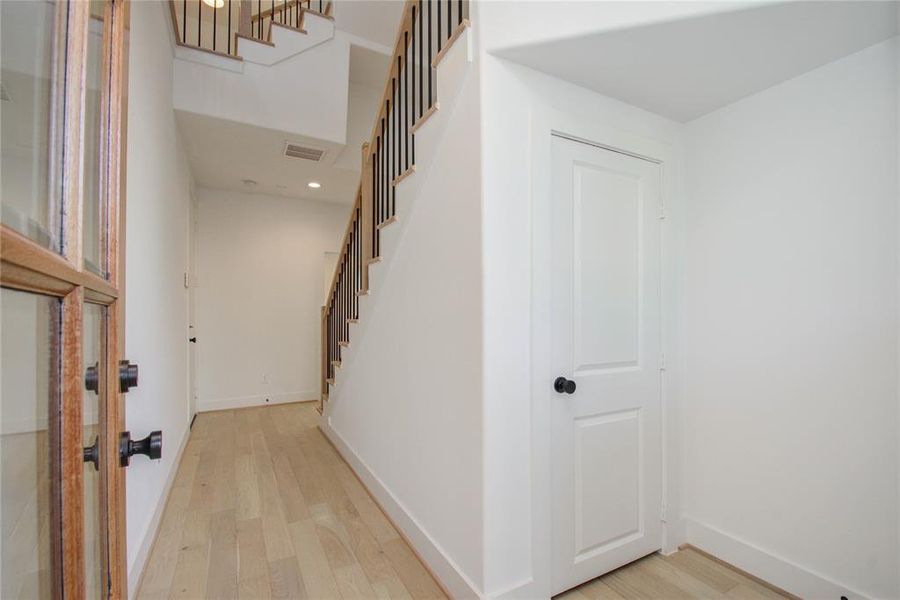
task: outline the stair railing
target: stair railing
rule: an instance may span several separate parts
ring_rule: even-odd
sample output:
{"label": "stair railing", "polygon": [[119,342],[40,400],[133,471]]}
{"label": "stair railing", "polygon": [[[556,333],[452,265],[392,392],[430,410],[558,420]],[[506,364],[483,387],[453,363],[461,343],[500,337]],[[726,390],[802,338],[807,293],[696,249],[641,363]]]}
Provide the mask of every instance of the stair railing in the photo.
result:
{"label": "stair railing", "polygon": [[169,0],[170,11],[178,44],[237,59],[237,39],[241,37],[267,43],[271,42],[271,27],[274,23],[302,30],[304,14],[310,11],[330,18],[332,11],[332,2],[328,0]]}
{"label": "stair railing", "polygon": [[469,0],[406,0],[380,107],[369,141],[363,144],[361,178],[326,301],[321,311],[322,337],[321,411],[335,377],[335,369],[341,365],[342,349],[349,344],[349,325],[359,319],[359,297],[369,293],[369,265],[381,260],[381,230],[396,221],[396,185],[415,171],[416,157],[415,132],[438,107],[435,68],[455,40],[468,26]]}

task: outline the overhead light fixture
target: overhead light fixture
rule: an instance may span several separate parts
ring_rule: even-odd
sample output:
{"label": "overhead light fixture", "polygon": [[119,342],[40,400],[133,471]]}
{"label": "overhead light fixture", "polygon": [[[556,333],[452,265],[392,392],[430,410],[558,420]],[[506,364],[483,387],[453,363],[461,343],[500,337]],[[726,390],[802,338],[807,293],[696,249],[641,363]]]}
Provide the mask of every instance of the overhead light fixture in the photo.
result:
{"label": "overhead light fixture", "polygon": [[242,183],[246,186],[251,187],[253,187],[257,185],[257,181],[256,181],[252,179],[242,179]]}
{"label": "overhead light fixture", "polygon": [[209,6],[213,8],[220,8],[224,6],[225,0],[203,0],[204,3]]}
{"label": "overhead light fixture", "polygon": [[321,188],[321,184],[319,182],[311,181],[307,184],[309,186],[308,187],[313,189],[317,189]]}

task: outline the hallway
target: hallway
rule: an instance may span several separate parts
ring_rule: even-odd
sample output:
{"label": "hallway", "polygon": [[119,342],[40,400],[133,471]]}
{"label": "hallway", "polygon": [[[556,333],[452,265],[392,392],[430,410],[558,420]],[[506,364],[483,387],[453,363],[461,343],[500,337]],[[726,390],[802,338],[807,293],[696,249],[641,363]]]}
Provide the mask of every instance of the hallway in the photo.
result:
{"label": "hallway", "polygon": [[[262,598],[369,599],[431,599],[447,597],[378,507],[350,469],[318,429],[313,402],[231,410],[198,414],[174,482],[156,541],[137,597],[143,599]],[[761,600],[785,597],[691,549],[666,558],[654,554],[559,596],[567,600],[641,598],[735,598]]]}
{"label": "hallway", "polygon": [[313,402],[198,414],[179,468],[137,598],[409,598],[424,599],[445,598],[443,592],[319,430]]}

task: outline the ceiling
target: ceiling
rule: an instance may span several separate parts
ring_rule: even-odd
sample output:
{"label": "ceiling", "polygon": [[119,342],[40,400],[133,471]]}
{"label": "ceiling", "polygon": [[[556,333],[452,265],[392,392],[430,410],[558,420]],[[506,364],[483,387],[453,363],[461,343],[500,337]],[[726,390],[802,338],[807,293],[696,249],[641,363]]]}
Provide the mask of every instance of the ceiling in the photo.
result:
{"label": "ceiling", "polygon": [[[348,204],[354,200],[359,180],[360,146],[371,130],[376,110],[386,81],[390,58],[377,50],[393,44],[403,3],[398,1],[341,0],[334,5],[336,23],[342,31],[348,31],[359,39],[350,38],[350,54],[347,140],[345,145],[326,142],[322,140],[181,111],[175,111],[197,185],[204,187],[309,199]],[[326,150],[326,154],[319,163],[283,156],[285,142]],[[311,189],[307,185],[310,180],[322,183],[321,189]],[[256,184],[247,184],[243,180],[253,180]]]}
{"label": "ceiling", "polygon": [[[316,139],[181,111],[175,111],[195,181],[198,186],[299,198],[304,198],[346,204],[351,203],[357,191],[359,171],[339,167],[334,164],[344,146]],[[321,162],[316,162],[283,156],[285,142],[326,150]],[[322,186],[319,190],[307,187],[309,181],[318,181]],[[256,185],[244,183],[245,179],[256,181]]]}
{"label": "ceiling", "polygon": [[817,1],[813,2],[768,3],[744,9],[614,31],[603,32],[497,51],[500,56],[677,121],[686,122],[803,73],[896,35],[898,30],[897,3],[884,1]]}

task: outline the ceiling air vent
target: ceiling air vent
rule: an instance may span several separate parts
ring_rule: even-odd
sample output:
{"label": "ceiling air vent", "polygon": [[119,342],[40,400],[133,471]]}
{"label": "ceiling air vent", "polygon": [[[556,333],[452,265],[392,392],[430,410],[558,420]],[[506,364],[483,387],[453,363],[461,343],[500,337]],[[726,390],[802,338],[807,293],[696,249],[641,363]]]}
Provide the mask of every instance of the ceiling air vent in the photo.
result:
{"label": "ceiling air vent", "polygon": [[299,158],[309,160],[316,162],[320,161],[326,151],[313,148],[301,146],[296,144],[286,143],[284,150],[284,155],[293,158]]}

